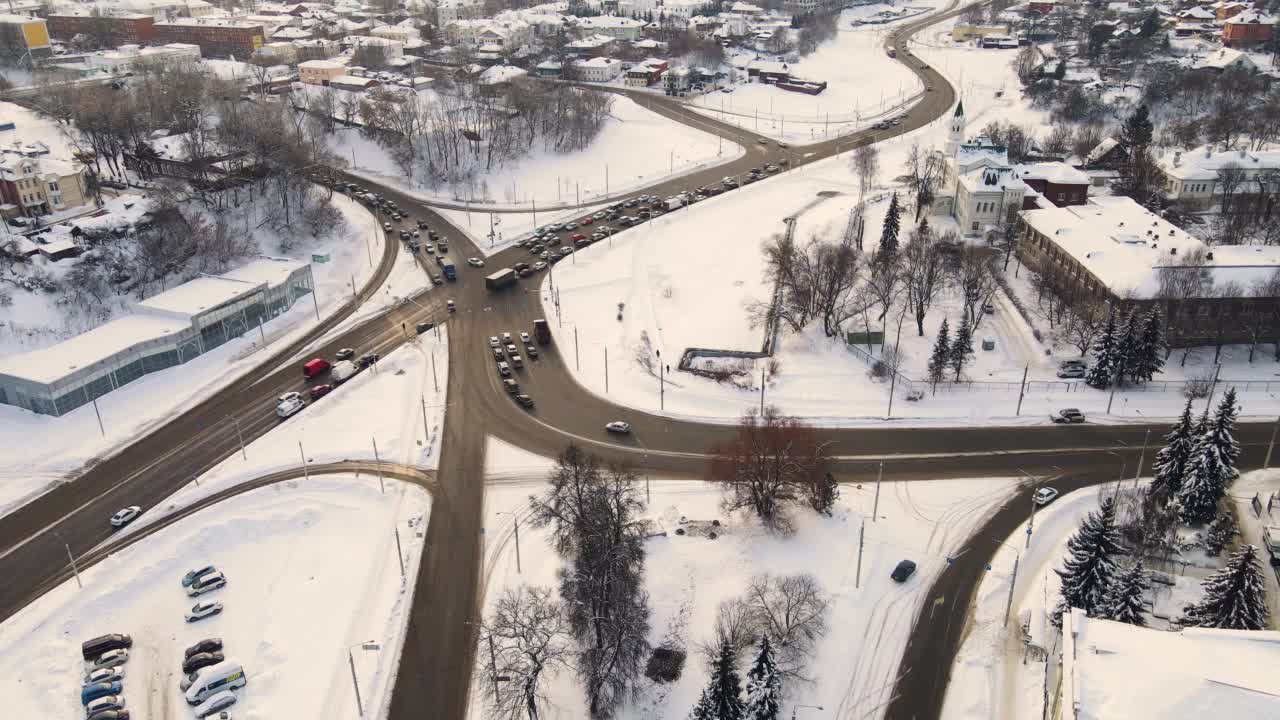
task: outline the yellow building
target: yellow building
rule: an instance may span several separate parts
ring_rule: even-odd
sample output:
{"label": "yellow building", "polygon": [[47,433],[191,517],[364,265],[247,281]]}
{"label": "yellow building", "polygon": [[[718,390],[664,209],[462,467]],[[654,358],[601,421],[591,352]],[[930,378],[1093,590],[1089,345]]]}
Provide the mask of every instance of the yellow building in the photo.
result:
{"label": "yellow building", "polygon": [[45,19],[16,15],[0,15],[0,56],[15,58],[29,55],[33,57],[46,57],[52,54],[49,34]]}
{"label": "yellow building", "polygon": [[966,42],[977,39],[980,39],[989,35],[1006,35],[1010,34],[1010,27],[1007,25],[956,25],[952,30],[952,40],[955,42]]}

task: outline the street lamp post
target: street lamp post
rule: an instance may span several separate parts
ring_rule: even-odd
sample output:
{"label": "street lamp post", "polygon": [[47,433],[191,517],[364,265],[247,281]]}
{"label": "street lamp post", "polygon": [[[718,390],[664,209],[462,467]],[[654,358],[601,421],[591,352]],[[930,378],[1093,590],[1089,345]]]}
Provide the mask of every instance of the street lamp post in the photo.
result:
{"label": "street lamp post", "polygon": [[363,718],[363,706],[359,688],[353,655],[351,649],[359,645],[369,645],[373,643],[373,639],[352,644],[347,647],[347,650],[355,695],[357,705],[358,715]]}

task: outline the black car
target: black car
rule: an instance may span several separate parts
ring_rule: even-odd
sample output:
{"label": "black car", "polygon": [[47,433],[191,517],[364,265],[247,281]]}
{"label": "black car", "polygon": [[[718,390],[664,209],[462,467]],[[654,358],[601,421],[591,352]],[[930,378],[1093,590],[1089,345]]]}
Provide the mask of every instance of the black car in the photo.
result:
{"label": "black car", "polygon": [[429,229],[427,222],[423,220],[417,220],[417,227],[421,230],[425,230]]}
{"label": "black car", "polygon": [[217,664],[224,661],[226,656],[221,652],[201,652],[186,658],[183,663],[182,670],[184,674],[190,674],[202,668]]}
{"label": "black car", "polygon": [[516,402],[523,407],[530,408],[534,406],[534,402],[530,396],[525,394],[517,394],[515,397]]}
{"label": "black car", "polygon": [[416,324],[416,330],[418,334],[422,334],[432,330],[435,326],[435,322],[421,322]]}
{"label": "black car", "polygon": [[360,357],[356,364],[359,369],[364,369],[376,363],[380,359],[380,355],[376,353],[370,353]]}
{"label": "black car", "polygon": [[196,654],[217,652],[223,650],[223,641],[219,638],[208,638],[199,641],[186,649],[184,654],[184,658],[189,658]]}
{"label": "black car", "polygon": [[891,578],[895,581],[901,583],[906,581],[915,571],[917,567],[916,563],[910,560],[901,560],[891,574]]}

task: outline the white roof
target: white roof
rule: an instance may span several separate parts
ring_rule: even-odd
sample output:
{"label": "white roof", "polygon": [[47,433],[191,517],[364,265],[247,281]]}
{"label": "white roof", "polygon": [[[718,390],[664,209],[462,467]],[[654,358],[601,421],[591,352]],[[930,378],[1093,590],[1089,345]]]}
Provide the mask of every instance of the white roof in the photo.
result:
{"label": "white roof", "polygon": [[1102,141],[1092,150],[1088,154],[1086,158],[1087,162],[1091,163],[1100,159],[1108,153],[1115,147],[1119,145],[1118,140],[1113,137],[1108,137]]}
{"label": "white roof", "polygon": [[598,57],[587,60],[580,60],[575,64],[585,67],[602,67],[606,68],[621,64],[621,61],[616,59],[603,57]]}
{"label": "white roof", "polygon": [[1187,152],[1170,152],[1160,157],[1158,162],[1162,171],[1169,176],[1184,180],[1201,179],[1216,179],[1220,170],[1229,165],[1233,165],[1249,171],[1280,169],[1280,150],[1255,151],[1246,149],[1223,151],[1213,151],[1209,146],[1202,146]]}
{"label": "white roof", "polygon": [[614,39],[610,36],[598,34],[594,34],[566,44],[566,47],[579,48],[593,48],[612,43]]}
{"label": "white roof", "polygon": [[507,65],[498,65],[486,69],[480,76],[480,82],[483,84],[496,84],[509,81],[514,78],[527,75],[527,71],[521,68]]}
{"label": "white roof", "polygon": [[262,283],[231,280],[219,277],[206,276],[194,279],[142,302],[138,306],[144,309],[164,313],[172,313],[184,316],[193,316],[251,293]]}
{"label": "white roof", "polygon": [[314,59],[299,63],[298,69],[326,70],[345,69],[345,63],[329,60]]}
{"label": "white roof", "polygon": [[1042,180],[1055,184],[1066,184],[1081,185],[1091,183],[1088,175],[1063,162],[1041,162],[1039,163],[1025,164],[1015,167],[1015,175],[1024,180]]}
{"label": "white roof", "polygon": [[1074,633],[1075,656],[1064,653],[1064,675],[1072,679],[1063,688],[1075,687],[1071,698],[1064,698],[1064,705],[1076,704],[1076,717],[1084,720],[1154,718],[1165,720],[1201,720],[1205,718],[1280,718],[1280,676],[1275,671],[1276,659],[1280,654],[1280,632],[1189,628],[1175,633],[1105,620],[1088,618],[1083,611],[1073,611],[1069,622]]}
{"label": "white roof", "polygon": [[303,261],[286,258],[268,256],[258,258],[238,268],[222,274],[220,278],[257,284],[265,283],[271,286],[277,286],[285,282],[293,272],[306,267],[309,263]]}
{"label": "white roof", "polygon": [[1212,252],[1213,258],[1205,260],[1203,267],[1210,272],[1216,285],[1236,282],[1245,290],[1270,277],[1280,266],[1280,246],[1217,246],[1209,248],[1200,240],[1166,221],[1129,198],[1118,196],[1091,197],[1086,205],[1046,208],[1024,211],[1021,215],[1023,222],[1048,238],[1094,275],[1116,295],[1123,295],[1131,291],[1139,298],[1155,298],[1160,286],[1160,268],[1177,266],[1180,260],[1193,251],[1204,249]]}
{"label": "white roof", "polygon": [[1262,14],[1254,10],[1247,10],[1224,20],[1225,24],[1241,25],[1245,24],[1268,25],[1274,25],[1275,21],[1269,17]]}
{"label": "white roof", "polygon": [[42,383],[52,383],[78,369],[92,365],[138,344],[182,332],[192,327],[189,319],[148,314],[126,316],[47,348],[0,359],[0,372]]}
{"label": "white roof", "polygon": [[577,19],[579,26],[586,28],[631,28],[638,29],[643,27],[644,23],[633,18],[614,16],[598,16],[596,17],[585,17]]}
{"label": "white roof", "polygon": [[1195,62],[1193,66],[1199,68],[1225,69],[1234,65],[1250,68],[1257,66],[1248,55],[1241,51],[1229,48],[1221,48],[1207,57]]}

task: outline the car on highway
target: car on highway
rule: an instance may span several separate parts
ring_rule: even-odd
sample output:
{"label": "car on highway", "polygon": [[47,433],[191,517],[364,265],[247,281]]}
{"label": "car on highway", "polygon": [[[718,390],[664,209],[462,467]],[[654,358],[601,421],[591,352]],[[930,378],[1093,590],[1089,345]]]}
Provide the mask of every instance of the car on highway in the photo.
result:
{"label": "car on highway", "polygon": [[1069,379],[1073,379],[1084,378],[1087,372],[1087,367],[1080,365],[1074,365],[1060,368],[1056,374],[1058,378]]}
{"label": "car on highway", "polygon": [[497,363],[497,365],[499,374],[504,377],[507,377],[511,375],[511,369],[509,365],[505,361],[501,361]]}
{"label": "car on highway", "polygon": [[376,353],[367,353],[356,361],[356,367],[361,370],[365,369],[376,363],[380,360],[380,354]]}
{"label": "car on highway", "polygon": [[519,338],[521,343],[526,345],[530,344],[531,340],[530,335],[526,332],[519,332]]}
{"label": "car on highway", "polygon": [[1067,408],[1059,410],[1056,414],[1050,414],[1050,419],[1055,423],[1061,424],[1082,423],[1086,421],[1085,415],[1078,408]]}
{"label": "car on highway", "polygon": [[900,583],[904,582],[913,575],[917,567],[916,563],[910,560],[905,560],[900,561],[891,573],[891,578],[896,582]]}
{"label": "car on highway", "polygon": [[141,511],[140,506],[129,506],[118,511],[110,517],[110,525],[115,528],[121,528],[129,524],[140,515]]}
{"label": "car on highway", "polygon": [[450,313],[456,312],[456,306],[455,301],[451,299],[447,301],[447,308]]}
{"label": "car on highway", "polygon": [[572,231],[578,229],[578,224],[573,222],[569,222],[571,223],[567,223],[562,227],[563,231]]}
{"label": "car on highway", "polygon": [[538,356],[538,350],[534,345],[530,344],[525,347],[526,354],[532,359],[536,359]]}
{"label": "car on highway", "polygon": [[475,257],[471,257],[466,260],[468,265],[479,268],[484,267],[485,263],[482,259]]}
{"label": "car on highway", "polygon": [[515,401],[524,408],[531,408],[535,405],[533,400],[528,394],[517,394],[515,397]]}
{"label": "car on highway", "polygon": [[314,358],[303,365],[303,370],[304,378],[310,379],[331,369],[331,365],[328,361],[321,358]]}
{"label": "car on highway", "polygon": [[93,668],[114,667],[126,663],[129,658],[130,650],[123,648],[109,651],[98,657],[93,663]]}
{"label": "car on highway", "polygon": [[85,684],[106,683],[121,681],[124,674],[124,667],[107,667],[94,669],[85,675]]}
{"label": "car on highway", "polygon": [[202,653],[211,653],[223,650],[223,641],[219,638],[205,638],[188,647],[184,652],[184,657],[188,658],[194,655]]}
{"label": "car on highway", "polygon": [[194,708],[195,716],[201,719],[209,718],[235,704],[237,700],[235,694],[228,690],[224,690],[210,696],[200,704]]}
{"label": "car on highway", "polygon": [[186,622],[191,623],[214,615],[219,614],[223,611],[223,606],[221,602],[213,601],[203,601],[195,604],[185,616]]}
{"label": "car on highway", "polygon": [[548,263],[542,260],[535,262],[532,266],[533,271],[540,271],[544,270],[548,267]]}
{"label": "car on highway", "polygon": [[185,590],[190,597],[196,597],[223,587],[226,585],[226,577],[219,571],[215,571],[201,577],[194,582]]}
{"label": "car on highway", "polygon": [[294,397],[279,401],[276,407],[276,413],[279,419],[283,420],[288,418],[295,414],[305,407],[305,403],[302,399],[299,393],[293,393]]}
{"label": "car on highway", "polygon": [[1048,504],[1058,497],[1059,491],[1051,487],[1041,487],[1033,494],[1033,502],[1040,507]]}
{"label": "car on highway", "polygon": [[524,367],[522,357],[518,354],[514,354],[510,356],[510,361],[513,368],[517,369],[521,369]]}
{"label": "car on highway", "polygon": [[190,586],[202,577],[211,573],[216,572],[216,567],[211,565],[206,566],[190,571],[183,576],[181,580],[181,585],[185,588]]}
{"label": "car on highway", "polygon": [[630,432],[630,428],[629,424],[623,421],[613,421],[606,424],[605,427],[606,431],[611,433],[626,434]]}
{"label": "car on highway", "polygon": [[190,674],[195,672],[202,668],[217,664],[225,660],[224,654],[218,651],[196,653],[185,658],[182,667],[183,674]]}
{"label": "car on highway", "polygon": [[500,348],[501,344],[497,336],[491,336],[488,338],[489,346],[492,348]]}
{"label": "car on highway", "polygon": [[309,390],[309,394],[312,400],[316,400],[326,395],[332,391],[332,385],[324,384],[314,386]]}
{"label": "car on highway", "polygon": [[578,221],[579,227],[592,225],[595,221],[596,218],[593,216],[588,216]]}
{"label": "car on highway", "polygon": [[519,394],[519,385],[516,380],[508,378],[508,379],[503,380],[503,386],[507,393],[513,395]]}
{"label": "car on highway", "polygon": [[301,393],[297,391],[291,391],[283,394],[277,398],[278,403],[282,403],[301,398]]}

